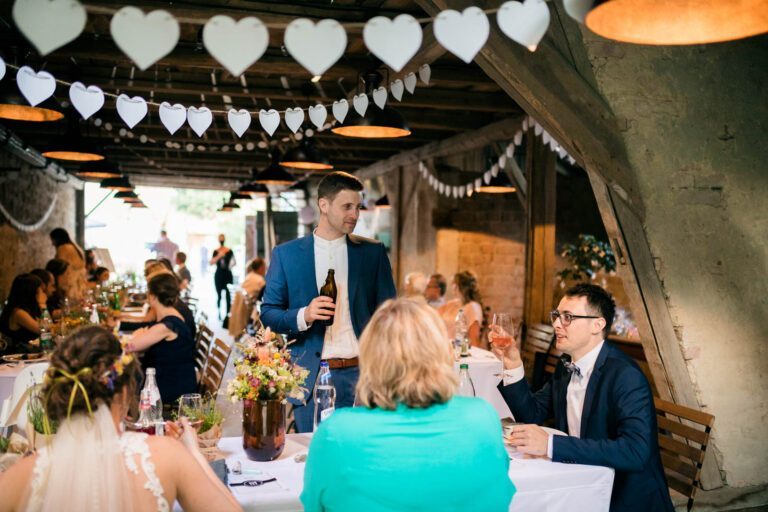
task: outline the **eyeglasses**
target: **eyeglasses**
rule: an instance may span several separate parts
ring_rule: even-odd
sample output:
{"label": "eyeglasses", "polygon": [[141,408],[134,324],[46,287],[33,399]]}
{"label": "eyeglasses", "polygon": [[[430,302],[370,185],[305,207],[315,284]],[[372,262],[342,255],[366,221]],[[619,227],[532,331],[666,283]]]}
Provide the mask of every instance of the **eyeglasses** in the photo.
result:
{"label": "eyeglasses", "polygon": [[570,325],[573,319],[592,319],[603,318],[598,316],[575,315],[568,312],[564,312],[562,313],[557,310],[550,311],[550,320],[553,325],[557,319],[560,319],[562,327],[566,327]]}

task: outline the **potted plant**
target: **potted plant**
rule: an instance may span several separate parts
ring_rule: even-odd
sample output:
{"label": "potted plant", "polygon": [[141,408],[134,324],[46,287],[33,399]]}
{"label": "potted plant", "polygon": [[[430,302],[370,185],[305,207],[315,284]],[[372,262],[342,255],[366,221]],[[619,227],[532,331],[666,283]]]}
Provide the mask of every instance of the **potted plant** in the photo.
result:
{"label": "potted plant", "polygon": [[244,338],[242,342],[235,344],[243,356],[235,361],[235,377],[228,383],[227,393],[231,401],[243,400],[243,447],[249,459],[263,461],[274,460],[283,452],[285,442],[287,398],[303,399],[306,389],[302,387],[308,375],[309,371],[293,363],[290,354],[280,339],[268,329],[259,329],[254,336]]}
{"label": "potted plant", "polygon": [[[219,455],[218,444],[222,436],[222,430],[221,426],[224,420],[223,414],[216,405],[216,396],[209,394],[202,401],[200,408],[199,416],[202,422],[197,433],[199,446],[201,451],[207,460],[211,461],[217,459]],[[172,415],[174,419],[178,419],[178,411],[174,411]]]}
{"label": "potted plant", "polygon": [[570,279],[581,281],[586,279],[593,280],[601,269],[610,274],[616,270],[616,261],[610,243],[599,240],[594,236],[587,234],[578,234],[578,244],[564,244],[561,256],[568,262],[568,266],[557,274],[563,286],[565,285],[565,280]]}

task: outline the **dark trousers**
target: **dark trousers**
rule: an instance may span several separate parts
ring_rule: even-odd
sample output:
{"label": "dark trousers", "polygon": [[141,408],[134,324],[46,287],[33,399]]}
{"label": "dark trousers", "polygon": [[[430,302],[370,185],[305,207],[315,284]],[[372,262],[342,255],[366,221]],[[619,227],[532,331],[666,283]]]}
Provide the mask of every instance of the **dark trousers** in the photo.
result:
{"label": "dark trousers", "polygon": [[[355,387],[359,378],[359,367],[347,367],[349,368],[335,369],[331,369],[331,376],[336,392],[335,408],[352,407],[355,401]],[[298,405],[294,407],[294,416],[298,433],[313,432],[314,416],[314,405],[313,394],[310,394],[307,405],[303,406]]]}
{"label": "dark trousers", "polygon": [[220,318],[220,304],[223,292],[225,302],[226,312],[225,319],[229,316],[231,305],[231,296],[228,287],[233,281],[233,277],[231,272],[222,272],[217,270],[214,276],[215,285],[217,297],[217,311]]}

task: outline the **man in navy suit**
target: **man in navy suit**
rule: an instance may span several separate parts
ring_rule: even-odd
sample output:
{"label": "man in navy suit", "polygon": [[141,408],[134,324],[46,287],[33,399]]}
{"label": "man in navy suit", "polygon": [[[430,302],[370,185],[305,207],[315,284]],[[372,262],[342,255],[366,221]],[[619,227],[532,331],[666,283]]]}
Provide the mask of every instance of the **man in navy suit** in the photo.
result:
{"label": "man in navy suit", "polygon": [[[373,313],[380,304],[396,295],[391,268],[384,246],[378,242],[353,235],[362,204],[361,199],[362,183],[352,175],[336,171],[323,178],[318,187],[319,224],[313,234],[278,246],[272,253],[262,305],[261,321],[267,326],[296,340],[290,347],[293,360],[310,371],[306,384],[305,405],[296,404],[294,415],[298,432],[312,432],[314,407],[312,395],[321,360],[328,362],[336,392],[336,407],[348,407],[354,404],[354,389],[359,376],[358,361],[358,339]],[[319,295],[319,289],[325,282],[329,269],[334,269],[338,292],[336,304],[331,298]],[[333,319],[331,327],[325,327],[322,321]]]}
{"label": "man in navy suit", "polygon": [[[534,395],[526,384],[519,349],[513,344],[505,349],[494,347],[494,352],[503,360],[504,370],[499,389],[516,420],[531,425],[515,426],[510,442],[524,453],[547,457],[556,462],[607,466],[616,469],[611,501],[611,511],[674,511],[659,455],[656,415],[649,383],[634,361],[604,339],[611,327],[615,311],[614,299],[602,288],[589,284],[580,284],[569,289],[551,316],[555,331],[557,348],[566,354],[548,383]],[[537,425],[553,417],[556,429],[569,433],[565,436],[549,434]],[[493,343],[494,332],[488,336]]]}

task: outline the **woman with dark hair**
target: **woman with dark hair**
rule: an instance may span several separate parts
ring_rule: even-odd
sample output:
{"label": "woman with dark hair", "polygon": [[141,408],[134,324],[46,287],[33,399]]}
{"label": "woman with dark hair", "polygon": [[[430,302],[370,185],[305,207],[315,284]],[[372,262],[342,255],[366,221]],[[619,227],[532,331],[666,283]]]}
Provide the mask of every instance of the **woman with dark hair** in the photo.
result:
{"label": "woman with dark hair", "polygon": [[85,266],[87,275],[90,281],[94,277],[96,272],[99,267],[96,261],[95,252],[91,249],[86,249],[84,255],[85,253]]}
{"label": "woman with dark hair", "polygon": [[61,289],[65,297],[74,300],[81,300],[84,296],[86,285],[86,275],[84,254],[83,250],[72,241],[67,231],[61,228],[56,228],[50,232],[50,239],[56,250],[55,258],[64,260],[70,265],[61,280]]}
{"label": "woman with dark hair", "polygon": [[197,388],[194,363],[195,341],[186,324],[183,315],[174,307],[179,295],[179,283],[175,275],[168,273],[158,273],[148,281],[147,301],[156,315],[156,322],[152,326],[136,330],[129,345],[130,351],[144,351],[142,363],[144,368],[152,367],[156,369],[156,379],[163,403],[171,405],[183,394],[195,392]]}
{"label": "woman with dark hair", "polygon": [[153,436],[135,432],[122,432],[121,423],[135,394],[140,373],[136,359],[123,352],[119,341],[105,328],[88,326],[75,332],[54,350],[40,395],[48,420],[58,425],[56,436],[36,453],[19,460],[0,477],[0,510],[54,511],[69,510],[92,512],[107,510],[124,511],[169,511],[177,499],[185,511],[242,511],[233,496],[219,480],[199,450],[195,431],[183,417],[181,443],[171,437]]}
{"label": "woman with dark hair", "polygon": [[95,288],[103,284],[109,280],[110,276],[109,270],[105,267],[98,267],[92,274],[88,281],[88,288]]}
{"label": "woman with dark hair", "polygon": [[28,343],[40,336],[39,320],[46,303],[46,298],[43,282],[36,276],[32,274],[21,274],[14,279],[6,305],[0,317],[0,332],[6,336],[11,342],[5,352],[10,353],[26,353],[40,350]]}
{"label": "woman with dark hair", "polygon": [[483,308],[481,302],[481,296],[478,288],[477,277],[472,271],[463,271],[454,275],[452,290],[455,299],[448,301],[437,310],[445,323],[450,339],[455,336],[455,323],[459,310],[462,310],[466,320],[467,328],[467,337],[473,346],[483,347],[483,341],[481,335],[481,330],[483,323]]}
{"label": "woman with dark hair", "polygon": [[[54,281],[54,292],[48,295],[47,304],[48,309],[51,314],[56,316],[60,313],[64,306],[65,296],[62,287],[62,280],[67,271],[69,265],[66,261],[59,259],[52,259],[47,262],[45,269],[53,275]],[[55,315],[54,312],[59,312]]]}

